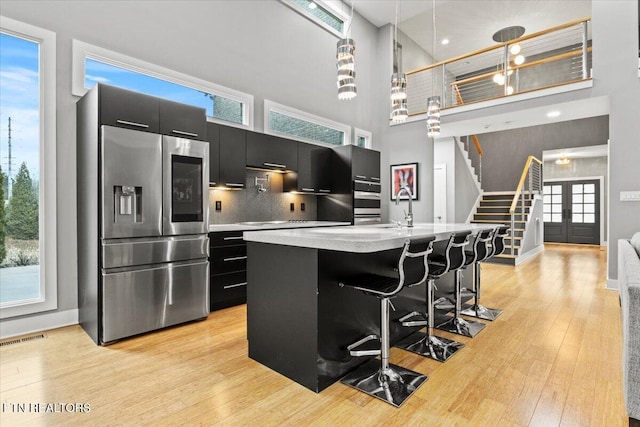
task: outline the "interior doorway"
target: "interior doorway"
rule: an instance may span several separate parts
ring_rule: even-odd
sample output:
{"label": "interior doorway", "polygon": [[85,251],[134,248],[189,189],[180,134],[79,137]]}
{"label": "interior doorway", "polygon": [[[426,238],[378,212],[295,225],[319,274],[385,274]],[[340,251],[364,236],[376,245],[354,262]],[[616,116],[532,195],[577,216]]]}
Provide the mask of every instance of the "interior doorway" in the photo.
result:
{"label": "interior doorway", "polygon": [[588,244],[600,245],[600,212],[601,208],[600,193],[600,180],[590,179],[588,180],[578,180],[545,182],[543,199],[544,237],[544,242]]}

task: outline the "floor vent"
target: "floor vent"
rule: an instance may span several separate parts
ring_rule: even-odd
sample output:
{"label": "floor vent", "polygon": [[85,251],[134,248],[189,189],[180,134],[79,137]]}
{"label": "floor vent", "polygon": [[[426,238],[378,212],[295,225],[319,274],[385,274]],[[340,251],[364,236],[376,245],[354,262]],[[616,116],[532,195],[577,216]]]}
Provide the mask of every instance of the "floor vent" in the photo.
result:
{"label": "floor vent", "polygon": [[2,347],[20,343],[25,342],[41,339],[47,338],[46,334],[42,333],[39,334],[33,335],[32,335],[20,338],[11,339],[4,341],[0,342],[0,347]]}

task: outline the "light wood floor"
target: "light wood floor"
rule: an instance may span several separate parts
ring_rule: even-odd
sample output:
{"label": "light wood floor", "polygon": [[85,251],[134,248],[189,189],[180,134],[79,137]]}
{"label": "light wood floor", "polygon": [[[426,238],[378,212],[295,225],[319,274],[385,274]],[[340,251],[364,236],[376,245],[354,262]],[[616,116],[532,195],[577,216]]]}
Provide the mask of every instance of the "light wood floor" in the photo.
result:
{"label": "light wood floor", "polygon": [[[106,347],[96,347],[78,325],[46,332],[47,338],[0,347],[0,401],[5,405],[0,421],[1,426],[74,425],[169,425],[378,426],[382,425],[497,426],[627,426],[622,397],[620,311],[617,292],[605,290],[606,252],[594,247],[586,248],[548,245],[544,253],[516,268],[489,264],[483,266],[483,301],[487,306],[503,308],[505,313],[473,339],[460,338],[467,346],[444,365],[398,349],[392,349],[391,362],[428,374],[430,378],[399,410],[337,382],[318,395],[248,358],[245,330],[245,305],[213,313],[207,320],[138,337]],[[89,403],[89,413],[11,413],[8,403]]]}

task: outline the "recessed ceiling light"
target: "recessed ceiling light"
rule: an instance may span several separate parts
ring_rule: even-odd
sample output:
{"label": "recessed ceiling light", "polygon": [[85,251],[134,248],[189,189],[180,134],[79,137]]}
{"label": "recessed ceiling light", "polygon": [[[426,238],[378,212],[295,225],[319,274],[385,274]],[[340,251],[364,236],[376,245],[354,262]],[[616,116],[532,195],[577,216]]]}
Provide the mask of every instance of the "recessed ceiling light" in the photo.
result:
{"label": "recessed ceiling light", "polygon": [[551,111],[547,113],[547,117],[552,118],[560,116],[560,111]]}
{"label": "recessed ceiling light", "polygon": [[317,7],[316,3],[312,2],[311,1],[308,5],[308,8],[312,10],[316,9]]}
{"label": "recessed ceiling light", "polygon": [[449,39],[445,38],[441,40],[441,44],[444,45],[445,45],[449,44]]}

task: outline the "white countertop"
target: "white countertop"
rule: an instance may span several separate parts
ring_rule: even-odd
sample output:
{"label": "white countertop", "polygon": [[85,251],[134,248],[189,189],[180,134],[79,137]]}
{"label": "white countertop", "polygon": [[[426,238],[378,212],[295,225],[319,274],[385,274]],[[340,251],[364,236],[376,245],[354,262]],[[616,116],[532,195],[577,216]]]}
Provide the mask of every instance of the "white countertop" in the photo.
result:
{"label": "white countertop", "polygon": [[402,247],[407,237],[424,237],[435,236],[437,241],[447,239],[452,232],[473,231],[497,227],[500,224],[448,224],[416,223],[413,228],[399,227],[395,224],[382,224],[366,226],[350,226],[304,229],[261,231],[248,231],[244,233],[244,240],[250,242],[256,242],[348,252],[356,252],[361,253],[374,252]]}
{"label": "white countertop", "polygon": [[330,227],[350,225],[350,222],[318,221],[258,221],[254,222],[225,224],[209,224],[209,232],[236,231],[274,230],[285,229],[319,227]]}

